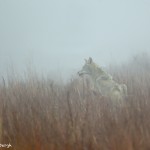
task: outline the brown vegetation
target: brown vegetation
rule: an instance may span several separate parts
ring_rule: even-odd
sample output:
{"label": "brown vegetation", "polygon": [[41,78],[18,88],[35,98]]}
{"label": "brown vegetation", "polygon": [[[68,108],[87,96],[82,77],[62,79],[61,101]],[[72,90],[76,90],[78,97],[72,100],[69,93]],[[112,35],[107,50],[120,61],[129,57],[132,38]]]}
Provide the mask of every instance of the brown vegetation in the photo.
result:
{"label": "brown vegetation", "polygon": [[130,62],[129,66],[124,66],[123,69],[111,70],[114,77],[118,82],[127,84],[129,97],[122,103],[118,104],[92,92],[87,84],[83,83],[81,79],[72,79],[69,83],[62,85],[57,84],[52,81],[47,79],[29,78],[25,81],[20,81],[15,79],[10,81],[6,84],[5,82],[1,83],[0,90],[0,106],[2,133],[1,143],[10,143],[13,147],[8,149],[21,150],[149,150],[150,148],[150,77],[149,64],[145,65],[140,68],[135,62]]}

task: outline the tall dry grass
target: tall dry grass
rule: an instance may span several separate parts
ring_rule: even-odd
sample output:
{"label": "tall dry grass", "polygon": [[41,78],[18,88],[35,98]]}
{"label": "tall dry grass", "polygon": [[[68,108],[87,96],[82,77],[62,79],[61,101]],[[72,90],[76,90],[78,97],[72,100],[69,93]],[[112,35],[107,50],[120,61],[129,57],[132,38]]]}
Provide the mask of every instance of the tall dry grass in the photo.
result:
{"label": "tall dry grass", "polygon": [[46,79],[30,78],[24,81],[15,79],[10,81],[6,84],[4,79],[0,87],[0,95],[1,133],[1,143],[9,143],[13,146],[8,149],[21,150],[149,150],[150,148],[150,70],[149,72],[150,63],[143,61],[143,58],[138,58],[141,64],[137,64],[136,60],[130,62],[129,64],[117,69],[112,69],[111,72],[117,82],[127,84],[128,90],[128,97],[124,101],[119,104],[103,97],[98,94],[92,92],[87,82],[80,79],[72,79],[68,84],[56,84],[54,81]]}

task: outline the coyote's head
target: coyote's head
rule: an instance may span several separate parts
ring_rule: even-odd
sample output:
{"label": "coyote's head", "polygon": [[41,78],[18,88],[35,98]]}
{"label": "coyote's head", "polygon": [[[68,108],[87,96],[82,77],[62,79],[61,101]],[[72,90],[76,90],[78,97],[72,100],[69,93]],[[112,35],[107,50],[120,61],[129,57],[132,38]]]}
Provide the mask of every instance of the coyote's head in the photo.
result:
{"label": "coyote's head", "polygon": [[94,75],[95,74],[98,67],[93,61],[91,57],[90,56],[88,60],[85,59],[85,63],[83,67],[82,68],[78,73],[79,76],[86,75],[86,74],[89,75]]}

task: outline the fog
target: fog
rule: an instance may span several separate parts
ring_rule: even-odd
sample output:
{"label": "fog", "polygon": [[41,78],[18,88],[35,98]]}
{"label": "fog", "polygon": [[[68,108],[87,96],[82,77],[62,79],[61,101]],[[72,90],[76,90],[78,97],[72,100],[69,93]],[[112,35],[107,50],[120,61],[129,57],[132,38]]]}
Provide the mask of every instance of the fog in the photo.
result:
{"label": "fog", "polygon": [[88,58],[90,56],[101,66],[106,66],[112,63],[123,63],[136,54],[144,51],[149,52],[150,50],[150,0],[41,0],[0,0],[0,76],[4,76],[7,71],[12,67],[20,73],[24,72],[29,67],[34,68],[38,73],[55,75],[60,76],[63,78],[67,78],[76,73],[82,66],[84,62],[84,58]]}

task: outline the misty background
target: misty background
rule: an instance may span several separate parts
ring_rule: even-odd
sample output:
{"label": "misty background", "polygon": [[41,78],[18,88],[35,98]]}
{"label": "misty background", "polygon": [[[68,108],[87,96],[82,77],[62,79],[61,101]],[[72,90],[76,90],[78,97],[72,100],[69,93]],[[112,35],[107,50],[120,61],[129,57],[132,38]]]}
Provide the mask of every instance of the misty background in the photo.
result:
{"label": "misty background", "polygon": [[112,63],[118,63],[120,64],[125,62],[136,54],[142,52],[150,52],[150,0],[41,0],[0,0],[0,76],[5,76],[7,71],[11,68],[14,68],[17,72],[22,73],[29,67],[34,68],[38,73],[49,74],[60,77],[67,78],[76,73],[82,66],[84,62],[84,58],[88,58],[90,56],[101,66],[106,66]]}

